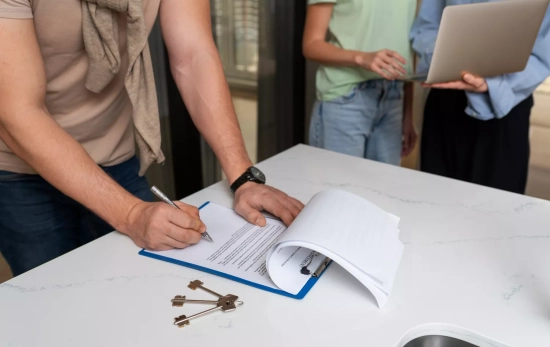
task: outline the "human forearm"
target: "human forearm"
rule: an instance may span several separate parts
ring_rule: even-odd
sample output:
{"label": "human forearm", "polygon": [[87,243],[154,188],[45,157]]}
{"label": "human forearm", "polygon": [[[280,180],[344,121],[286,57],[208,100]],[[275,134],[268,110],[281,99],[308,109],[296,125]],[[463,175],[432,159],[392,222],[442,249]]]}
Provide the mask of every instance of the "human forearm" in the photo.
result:
{"label": "human forearm", "polygon": [[110,178],[89,156],[83,148],[50,117],[46,110],[36,107],[12,107],[4,104],[0,112],[0,137],[16,155],[20,157],[32,167],[45,179],[65,194],[84,205],[120,231],[125,233],[127,226],[127,218],[130,211],[140,200],[131,195]]}
{"label": "human forearm", "polygon": [[404,88],[404,102],[403,106],[404,110],[404,118],[405,120],[410,119],[412,119],[413,111],[414,90],[414,86],[413,83],[405,83]]}
{"label": "human forearm", "polygon": [[213,46],[206,47],[193,53],[184,63],[172,63],[172,72],[187,107],[195,124],[218,158],[229,182],[233,182],[252,165],[245,148],[244,142],[235,112],[219,55]]}
{"label": "human forearm", "polygon": [[163,0],[159,10],[163,35],[168,51],[172,74],[193,120],[198,129],[214,151],[229,181],[234,181],[252,165],[247,153],[233,106],[231,97],[224,73],[222,64],[212,36],[210,17],[210,4],[208,0]]}
{"label": "human forearm", "polygon": [[406,83],[404,88],[403,121],[403,130],[402,153],[402,157],[408,156],[413,150],[416,144],[417,135],[414,127],[413,116],[413,91],[414,91],[412,83]]}
{"label": "human forearm", "polygon": [[385,49],[374,52],[362,52],[342,49],[331,44],[320,40],[316,40],[308,43],[304,43],[304,47],[303,51],[306,58],[313,60],[325,65],[344,66],[359,67],[377,73],[387,79],[393,79],[398,78],[407,72],[401,64],[406,64],[406,60],[400,55],[397,52]]}
{"label": "human forearm", "polygon": [[361,66],[358,62],[362,53],[357,51],[343,49],[325,41],[318,40],[307,43],[304,42],[303,51],[304,56],[308,59],[324,65],[339,66],[345,66],[354,67]]}

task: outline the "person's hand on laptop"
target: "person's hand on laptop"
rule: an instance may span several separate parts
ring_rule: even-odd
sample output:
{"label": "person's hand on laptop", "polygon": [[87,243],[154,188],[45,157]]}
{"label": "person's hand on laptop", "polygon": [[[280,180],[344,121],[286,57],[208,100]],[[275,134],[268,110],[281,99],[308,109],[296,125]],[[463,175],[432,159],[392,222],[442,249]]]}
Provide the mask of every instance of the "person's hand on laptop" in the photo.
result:
{"label": "person's hand on laptop", "polygon": [[463,79],[458,81],[444,83],[430,84],[423,84],[423,86],[428,88],[445,89],[451,89],[462,90],[470,92],[474,92],[483,93],[488,91],[488,86],[485,78],[479,77],[469,73],[463,73]]}
{"label": "person's hand on laptop", "polygon": [[406,59],[402,57],[399,53],[386,49],[374,52],[362,52],[355,57],[356,64],[365,69],[377,73],[386,79],[393,80],[401,77],[407,74],[407,70],[402,66],[406,64]]}

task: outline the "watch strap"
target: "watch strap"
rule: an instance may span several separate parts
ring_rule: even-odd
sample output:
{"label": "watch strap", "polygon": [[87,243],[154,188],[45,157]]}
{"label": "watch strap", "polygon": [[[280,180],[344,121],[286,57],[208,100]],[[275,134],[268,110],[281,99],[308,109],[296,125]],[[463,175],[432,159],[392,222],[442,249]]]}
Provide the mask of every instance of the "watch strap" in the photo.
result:
{"label": "watch strap", "polygon": [[249,181],[248,174],[248,169],[247,172],[246,172],[237,179],[230,187],[230,190],[232,191],[233,195],[237,190],[239,188],[244,184]]}
{"label": "watch strap", "polygon": [[233,194],[243,185],[248,182],[254,182],[259,184],[263,184],[266,183],[256,178],[255,177],[251,171],[252,166],[246,170],[240,177],[236,179],[232,185],[231,183],[230,189]]}

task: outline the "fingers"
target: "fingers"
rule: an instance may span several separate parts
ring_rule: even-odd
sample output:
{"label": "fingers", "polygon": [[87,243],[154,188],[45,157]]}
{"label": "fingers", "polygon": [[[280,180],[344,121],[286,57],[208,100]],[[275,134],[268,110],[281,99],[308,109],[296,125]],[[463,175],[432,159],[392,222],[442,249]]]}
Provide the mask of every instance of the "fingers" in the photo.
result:
{"label": "fingers", "polygon": [[400,63],[400,62],[394,59],[391,55],[387,55],[382,58],[385,63],[391,65],[395,70],[399,71],[403,75],[407,73],[407,72],[404,68]]}
{"label": "fingers", "polygon": [[293,218],[293,219],[297,217],[303,208],[304,207],[301,207],[298,201],[288,196],[286,196],[284,200],[285,201],[282,201],[283,206],[288,209],[291,214]]}
{"label": "fingers", "polygon": [[288,201],[285,203],[280,199],[274,198],[276,199],[271,199],[264,204],[264,209],[269,212],[281,219],[287,226],[290,225],[301,210],[296,207],[292,202]]}
{"label": "fingers", "polygon": [[288,199],[299,209],[300,213],[301,211],[305,206],[302,202],[298,200],[291,197],[288,197]]}
{"label": "fingers", "polygon": [[182,211],[186,212],[194,217],[198,219],[200,219],[199,209],[197,207],[186,204],[179,201],[174,201],[174,202]]}
{"label": "fingers", "polygon": [[250,223],[262,227],[266,225],[266,221],[264,216],[256,209],[252,207],[244,200],[239,199],[235,206],[235,211],[244,218]]}
{"label": "fingers", "polygon": [[265,217],[259,212],[264,210],[281,219],[286,225],[290,225],[298,215],[304,207],[302,203],[292,198],[280,191],[271,187],[256,185],[236,196],[237,202],[235,208],[237,212],[251,223],[262,226],[266,224]]}
{"label": "fingers", "polygon": [[467,73],[463,75],[463,80],[468,84],[474,88],[471,88],[475,91],[479,92],[483,92],[487,91],[486,81],[484,78],[470,74],[471,73]]}
{"label": "fingers", "polygon": [[465,82],[475,87],[480,87],[483,83],[483,79],[467,73],[463,75],[463,78]]}
{"label": "fingers", "polygon": [[371,70],[380,75],[384,78],[389,80],[393,80],[395,78],[391,76],[379,67],[377,66],[373,66]]}
{"label": "fingers", "polygon": [[439,89],[450,89],[470,91],[483,92],[487,90],[486,83],[485,79],[480,77],[475,76],[471,74],[463,74],[463,81],[457,81],[445,83],[429,84],[423,84],[424,87],[429,87]]}
{"label": "fingers", "polygon": [[174,224],[171,223],[167,225],[166,230],[166,236],[175,241],[175,243],[190,245],[188,244],[194,244],[198,243],[201,239],[201,234],[195,230],[187,229],[182,228]]}
{"label": "fingers", "polygon": [[168,214],[168,218],[170,222],[184,229],[191,229],[196,231],[202,233],[206,231],[206,227],[202,221],[198,218],[184,211],[172,208]]}
{"label": "fingers", "polygon": [[381,68],[385,70],[392,78],[393,79],[399,78],[402,74],[401,74],[397,71],[396,70],[392,64],[386,63],[385,62],[379,64]]}
{"label": "fingers", "polygon": [[[163,244],[161,245],[169,247],[169,249],[182,249],[186,248],[190,246],[190,244],[184,243],[172,238],[167,236],[164,240]],[[199,234],[195,232],[194,232],[192,233]]]}
{"label": "fingers", "polygon": [[428,85],[426,85],[427,87],[439,89],[448,89],[465,90],[469,87],[468,86],[467,84],[461,81],[456,82],[440,83]]}
{"label": "fingers", "polygon": [[403,57],[398,53],[394,51],[388,50],[387,49],[387,54],[398,61],[404,65],[407,63],[406,59]]}

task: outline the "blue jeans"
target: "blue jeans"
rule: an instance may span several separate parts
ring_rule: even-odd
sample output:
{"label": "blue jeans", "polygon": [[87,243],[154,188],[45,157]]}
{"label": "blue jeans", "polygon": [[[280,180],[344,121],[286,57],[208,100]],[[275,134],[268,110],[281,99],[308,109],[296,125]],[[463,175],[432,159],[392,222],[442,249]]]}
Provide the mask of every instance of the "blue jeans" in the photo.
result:
{"label": "blue jeans", "polygon": [[310,145],[350,155],[396,165],[400,165],[402,145],[402,127],[404,83],[400,81],[372,80],[359,84],[347,95],[328,101],[317,101],[314,106],[311,120],[309,141]]}
{"label": "blue jeans", "polygon": [[[83,206],[59,191],[38,175],[20,174],[0,170],[0,251],[8,262],[15,277],[16,276],[79,247],[114,230],[114,228]],[[102,169],[124,188],[142,200],[149,201],[153,200],[146,178],[138,176],[139,168],[139,160],[135,157],[123,163],[110,167],[106,167]],[[94,189],[92,185],[81,189]]]}

